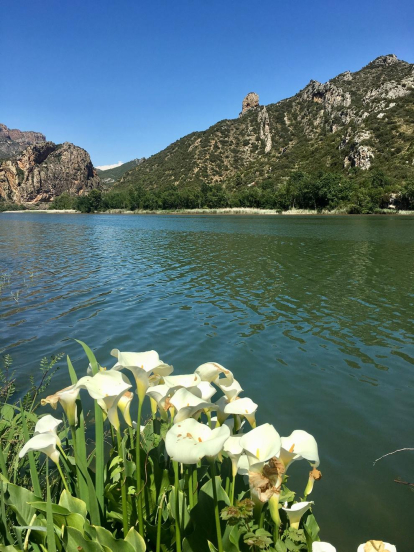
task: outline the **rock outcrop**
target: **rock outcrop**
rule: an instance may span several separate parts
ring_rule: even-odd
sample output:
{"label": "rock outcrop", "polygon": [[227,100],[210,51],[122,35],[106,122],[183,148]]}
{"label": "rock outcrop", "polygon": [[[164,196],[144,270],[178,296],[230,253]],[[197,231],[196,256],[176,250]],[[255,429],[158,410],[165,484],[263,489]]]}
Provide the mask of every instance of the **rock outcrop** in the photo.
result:
{"label": "rock outcrop", "polygon": [[42,133],[31,131],[21,131],[17,129],[10,129],[5,125],[0,123],[0,159],[4,159],[9,158],[19,153],[29,146],[39,143],[46,142],[46,138]]}
{"label": "rock outcrop", "polygon": [[248,111],[254,108],[259,106],[259,98],[258,94],[254,92],[251,92],[247,94],[242,103],[242,110],[240,114],[239,113],[239,117],[243,115]]}
{"label": "rock outcrop", "polygon": [[100,188],[100,180],[93,166],[88,153],[83,149],[67,142],[57,145],[52,142],[46,142],[27,147],[22,153],[0,164],[0,199],[7,202],[36,204],[42,202],[49,202],[64,192],[74,195],[82,195],[95,188]]}

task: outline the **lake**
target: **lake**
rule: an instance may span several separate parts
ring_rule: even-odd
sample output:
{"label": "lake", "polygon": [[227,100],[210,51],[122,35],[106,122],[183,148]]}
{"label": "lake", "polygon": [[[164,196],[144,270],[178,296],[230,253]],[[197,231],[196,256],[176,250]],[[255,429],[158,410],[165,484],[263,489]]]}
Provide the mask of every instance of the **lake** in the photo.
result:
{"label": "lake", "polygon": [[[112,348],[140,351],[154,349],[178,371],[189,372],[206,361],[216,361],[233,371],[248,396],[259,404],[257,423],[271,422],[283,436],[298,428],[312,433],[318,441],[323,479],[317,483],[310,498],[315,501],[314,511],[321,528],[321,538],[336,545],[339,552],[356,551],[357,545],[372,537],[396,544],[399,552],[412,551],[413,488],[393,482],[397,478],[413,483],[414,452],[402,452],[386,458],[373,467],[373,460],[388,452],[413,445],[414,391],[414,217],[396,216],[301,217],[279,216],[178,216],[62,215],[27,213],[0,215],[0,273],[7,273],[11,280],[0,292],[0,352],[11,354],[18,372],[17,385],[24,391],[30,373],[38,380],[40,358],[62,351],[70,355],[80,376],[87,367],[81,348],[69,338],[82,339],[93,348],[101,364],[110,367],[114,360],[109,354]],[[301,494],[310,468],[303,462],[296,462],[288,472],[304,485],[291,485]],[[53,383],[50,391],[69,385],[64,361]]]}

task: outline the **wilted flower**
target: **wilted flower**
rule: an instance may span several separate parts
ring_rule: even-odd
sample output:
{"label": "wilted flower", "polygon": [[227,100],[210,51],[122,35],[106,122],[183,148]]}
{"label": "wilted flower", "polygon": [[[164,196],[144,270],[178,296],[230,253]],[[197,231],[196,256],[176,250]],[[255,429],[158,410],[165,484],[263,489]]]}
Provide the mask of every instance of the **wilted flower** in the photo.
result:
{"label": "wilted flower", "polygon": [[77,416],[76,401],[78,397],[80,389],[75,384],[61,390],[52,395],[50,395],[44,399],[41,400],[41,405],[44,406],[47,404],[51,405],[53,409],[56,409],[59,402],[63,408],[68,420],[69,426],[75,426],[77,423]]}
{"label": "wilted flower", "polygon": [[398,552],[395,546],[385,542],[381,541],[374,540],[370,540],[363,544],[358,547],[357,552]]}
{"label": "wilted flower", "polygon": [[305,498],[312,492],[313,488],[314,482],[320,480],[322,477],[322,473],[318,470],[316,468],[312,468],[314,469],[309,473],[309,478],[308,483],[304,492]]}

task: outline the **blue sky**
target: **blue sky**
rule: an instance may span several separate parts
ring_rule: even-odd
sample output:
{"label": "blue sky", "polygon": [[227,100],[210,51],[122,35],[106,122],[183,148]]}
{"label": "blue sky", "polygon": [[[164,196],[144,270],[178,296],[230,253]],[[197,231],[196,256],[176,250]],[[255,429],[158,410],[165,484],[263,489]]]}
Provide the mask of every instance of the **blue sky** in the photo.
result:
{"label": "blue sky", "polygon": [[220,120],[237,117],[243,97],[250,91],[258,92],[262,104],[272,103],[294,94],[312,79],[323,82],[346,70],[356,71],[380,54],[395,53],[399,58],[414,63],[414,3],[407,0],[314,1],[176,0],[111,0],[13,0],[2,4],[1,52],[0,121],[10,127],[43,132],[49,140],[56,142],[70,141],[88,150],[95,165],[115,163],[153,154],[190,132],[205,129]]}

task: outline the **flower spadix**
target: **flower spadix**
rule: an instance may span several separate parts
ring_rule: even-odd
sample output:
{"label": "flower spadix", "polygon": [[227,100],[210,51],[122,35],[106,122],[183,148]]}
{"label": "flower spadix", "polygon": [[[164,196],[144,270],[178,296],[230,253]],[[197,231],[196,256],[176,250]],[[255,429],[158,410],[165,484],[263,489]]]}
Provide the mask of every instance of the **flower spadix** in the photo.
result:
{"label": "flower spadix", "polygon": [[239,415],[245,417],[252,427],[256,427],[255,413],[258,407],[258,405],[251,400],[251,399],[247,397],[241,398],[237,397],[236,399],[228,403],[224,408],[224,414]]}
{"label": "flower spadix", "polygon": [[27,441],[22,449],[19,454],[19,459],[29,452],[36,452],[34,451],[42,452],[48,456],[51,460],[57,464],[59,461],[60,452],[57,449],[58,439],[57,435],[52,432],[47,432],[36,435]]}
{"label": "flower spadix", "polygon": [[316,542],[312,543],[312,552],[336,552],[336,548],[332,545],[330,543],[324,542]]}
{"label": "flower spadix", "polygon": [[286,469],[288,468],[291,463],[297,460],[307,459],[314,468],[318,467],[320,463],[318,452],[318,447],[315,438],[304,430],[294,430],[289,437],[281,437],[281,447],[280,459],[284,462]]}
{"label": "flower spadix", "polygon": [[174,419],[174,423],[180,422],[195,415],[195,414],[204,410],[208,410],[215,409],[215,405],[211,402],[207,402],[191,393],[187,388],[179,388],[174,394],[169,401],[172,406],[176,409],[177,413]]}
{"label": "flower spadix", "polygon": [[370,540],[363,544],[358,547],[357,552],[398,552],[395,546],[389,543],[384,542],[382,541]]}
{"label": "flower spadix", "polygon": [[281,441],[279,434],[271,424],[266,423],[257,427],[244,435],[243,436],[240,442],[248,458],[251,469],[253,468],[255,464],[260,464],[279,454],[280,453]]}
{"label": "flower spadix", "polygon": [[44,399],[41,400],[41,405],[44,406],[50,404],[53,409],[57,409],[57,404],[60,403],[67,417],[70,426],[75,426],[77,423],[77,416],[76,401],[78,397],[79,393],[79,389],[76,384],[75,384],[61,390],[52,395],[50,395]]}
{"label": "flower spadix", "polygon": [[290,525],[293,528],[298,529],[301,519],[304,513],[309,509],[313,502],[300,502],[295,504],[294,504],[289,508],[283,508],[287,515],[289,519]]}
{"label": "flower spadix", "polygon": [[167,433],[165,443],[167,452],[170,456],[172,460],[186,464],[195,464],[205,456],[211,457],[215,457],[222,451],[224,443],[230,435],[230,430],[226,425],[212,430],[207,426],[198,422],[192,418],[188,418],[181,422],[174,425]]}

